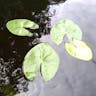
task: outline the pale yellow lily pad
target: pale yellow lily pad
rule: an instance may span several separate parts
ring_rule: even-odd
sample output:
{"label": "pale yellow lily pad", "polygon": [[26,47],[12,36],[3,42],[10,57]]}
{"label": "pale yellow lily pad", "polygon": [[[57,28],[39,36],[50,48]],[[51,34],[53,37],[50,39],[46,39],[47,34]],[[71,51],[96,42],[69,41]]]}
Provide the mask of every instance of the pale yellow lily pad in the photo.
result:
{"label": "pale yellow lily pad", "polygon": [[74,43],[65,43],[65,47],[68,53],[72,56],[79,59],[83,60],[88,61],[92,59],[93,55],[91,48],[84,42],[79,40],[74,39],[73,42]]}

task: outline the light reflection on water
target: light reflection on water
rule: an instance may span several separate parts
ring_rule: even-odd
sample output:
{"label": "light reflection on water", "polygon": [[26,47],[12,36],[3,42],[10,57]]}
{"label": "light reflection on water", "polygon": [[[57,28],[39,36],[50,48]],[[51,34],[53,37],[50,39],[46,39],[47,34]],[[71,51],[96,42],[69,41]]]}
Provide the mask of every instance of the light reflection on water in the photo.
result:
{"label": "light reflection on water", "polygon": [[[50,44],[56,51],[60,57],[60,66],[56,76],[53,80],[47,83],[44,89],[46,96],[93,96],[91,95],[95,96],[96,94],[95,89],[96,91],[96,86],[95,88],[96,82],[96,75],[94,74],[96,71],[96,66],[94,62],[92,61],[87,62],[76,59],[70,56],[65,50],[63,42],[58,46],[52,42],[49,35],[45,36],[42,36],[41,40],[42,42],[46,42],[50,43]],[[95,37],[94,33],[95,35],[96,25],[94,21],[95,19],[96,21],[96,15],[95,17],[96,11],[96,1],[94,0],[91,2],[88,0],[69,0],[64,3],[59,4],[55,5],[50,5],[49,12],[53,14],[53,15],[54,16],[50,17],[51,21],[51,27],[52,27],[54,23],[61,19],[68,18],[72,20],[78,24],[81,29],[83,33],[83,40],[92,48],[94,55],[93,59],[96,60],[96,49],[95,51],[96,45],[96,35]]]}

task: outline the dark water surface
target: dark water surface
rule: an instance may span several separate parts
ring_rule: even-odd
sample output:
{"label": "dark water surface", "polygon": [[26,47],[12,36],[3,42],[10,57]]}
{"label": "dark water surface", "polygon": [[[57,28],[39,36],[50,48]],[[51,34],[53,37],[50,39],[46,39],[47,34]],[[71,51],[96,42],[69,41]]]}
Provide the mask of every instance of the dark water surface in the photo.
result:
{"label": "dark water surface", "polygon": [[[48,8],[49,2],[46,0],[26,0],[0,0],[0,92],[3,93],[4,96],[11,96],[12,94],[26,92],[30,89],[31,89],[31,95],[27,95],[29,96],[33,96],[35,94],[36,96],[40,94],[39,93],[40,89],[38,89],[39,85],[40,87],[39,82],[38,85],[35,84],[34,86],[31,84],[31,86],[28,90],[29,81],[26,80],[22,71],[22,62],[25,55],[28,51],[30,49],[41,41],[39,39],[42,35],[50,33],[48,32],[49,28],[47,28],[49,23],[49,18],[47,12],[48,14]],[[10,20],[14,19],[18,19],[19,18],[23,19],[23,18],[27,19],[32,20],[40,25],[40,26],[39,30],[34,31],[34,33],[33,37],[23,37],[15,36],[10,33],[9,32],[6,28],[6,23]],[[36,91],[33,95],[33,91],[36,89]],[[35,89],[33,88],[31,87],[36,87]],[[27,96],[26,93],[25,96]]]}
{"label": "dark water surface", "polygon": [[[90,3],[89,0],[69,0],[65,2],[64,1],[56,0],[4,0],[0,0],[0,92],[1,92],[0,96],[13,96],[13,94],[18,94],[18,96],[96,96],[96,66],[96,54],[95,56],[96,50],[96,38],[95,34],[96,26],[95,22],[96,18],[96,0],[92,0]],[[54,79],[46,83],[44,83],[40,75],[40,73],[34,81],[29,81],[25,78],[23,73],[22,70],[22,62],[25,55],[28,51],[30,49],[34,46],[41,42],[49,42],[57,52],[59,54],[60,58],[60,66],[56,76]],[[49,32],[50,34],[50,28],[54,23],[63,18],[67,18],[71,19],[77,23],[79,25],[83,32],[83,39],[86,43],[90,45],[93,51],[94,55],[93,60],[88,62],[85,62],[74,58],[68,55],[64,48],[64,44],[62,43],[59,47],[54,44],[50,39]],[[34,31],[30,30],[34,33],[33,37],[20,37],[12,35],[7,29],[6,26],[7,21],[11,20],[12,19],[16,19],[18,18],[22,18],[28,19],[34,21],[41,26],[40,27],[39,29]]]}

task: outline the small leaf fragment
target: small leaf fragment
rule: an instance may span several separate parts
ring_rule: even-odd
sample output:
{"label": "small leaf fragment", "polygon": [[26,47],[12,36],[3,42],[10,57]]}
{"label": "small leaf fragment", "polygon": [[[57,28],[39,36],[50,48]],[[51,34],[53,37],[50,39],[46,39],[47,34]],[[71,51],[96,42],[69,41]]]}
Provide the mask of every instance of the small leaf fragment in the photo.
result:
{"label": "small leaf fragment", "polygon": [[36,29],[40,28],[39,27],[37,24],[29,20],[25,19],[13,19],[15,20],[11,20],[7,22],[6,26],[9,31],[13,34],[19,36],[32,36],[32,33],[26,29],[24,28]]}
{"label": "small leaf fragment", "polygon": [[65,47],[68,53],[72,56],[79,59],[83,60],[88,61],[92,59],[93,55],[91,48],[84,42],[79,40],[75,40],[74,38],[73,43],[65,43]]}
{"label": "small leaf fragment", "polygon": [[40,50],[39,52],[38,47],[34,47],[30,50],[29,51],[26,55],[23,62],[23,71],[27,79],[32,80],[37,76],[40,66]]}
{"label": "small leaf fragment", "polygon": [[64,24],[63,20],[61,20],[55,24],[52,28],[50,34],[52,40],[58,45],[63,41],[63,38],[66,33],[64,26]]}
{"label": "small leaf fragment", "polygon": [[52,27],[50,34],[51,35],[51,39],[58,45],[63,41],[63,38],[65,34],[68,36],[69,41],[72,41],[74,39],[81,40],[82,38],[82,32],[78,26],[78,25],[74,23],[74,22],[68,19],[64,19],[59,21]]}
{"label": "small leaf fragment", "polygon": [[23,65],[23,69],[24,73],[27,78],[27,79],[32,80],[35,78],[40,68],[41,65],[41,70],[42,76],[45,82],[46,81],[51,80],[55,75],[59,66],[59,58],[58,56],[52,47],[47,43],[41,43],[37,45],[30,50],[26,55],[24,59]]}
{"label": "small leaf fragment", "polygon": [[82,40],[82,32],[78,25],[74,22],[72,20],[66,19],[64,21],[65,27],[64,27],[69,40],[70,41],[74,40],[72,39]]}

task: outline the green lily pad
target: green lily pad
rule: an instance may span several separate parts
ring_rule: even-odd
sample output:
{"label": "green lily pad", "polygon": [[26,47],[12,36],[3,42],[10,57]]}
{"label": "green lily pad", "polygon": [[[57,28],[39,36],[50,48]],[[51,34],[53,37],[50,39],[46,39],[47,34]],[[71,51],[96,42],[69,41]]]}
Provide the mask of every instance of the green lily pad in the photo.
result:
{"label": "green lily pad", "polygon": [[65,47],[68,53],[72,56],[79,59],[83,60],[88,61],[92,59],[93,55],[91,48],[84,42],[79,40],[75,40],[74,38],[73,43],[65,43]]}
{"label": "green lily pad", "polygon": [[72,20],[66,19],[65,19],[58,21],[52,28],[50,34],[51,32],[50,36],[51,34],[51,38],[58,46],[63,40],[63,38],[65,34],[67,35],[70,42],[72,42],[73,39],[81,40],[82,38],[82,32],[77,24],[75,24]]}
{"label": "green lily pad", "polygon": [[16,20],[11,20],[7,22],[6,26],[9,31],[13,34],[19,36],[32,36],[33,34],[25,28],[36,29],[40,28],[39,27],[37,24],[29,20],[25,19],[14,19]]}
{"label": "green lily pad", "polygon": [[40,71],[40,67],[41,65],[41,70],[42,76],[45,82],[46,81],[51,80],[55,75],[59,66],[59,58],[58,56],[52,47],[47,43],[41,43],[37,45],[30,50],[26,55],[24,59],[23,66],[23,70],[25,75],[27,79],[32,80],[37,76],[39,69]]}

